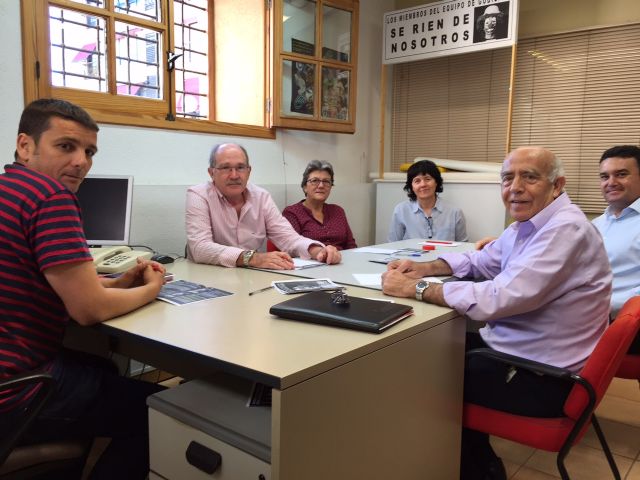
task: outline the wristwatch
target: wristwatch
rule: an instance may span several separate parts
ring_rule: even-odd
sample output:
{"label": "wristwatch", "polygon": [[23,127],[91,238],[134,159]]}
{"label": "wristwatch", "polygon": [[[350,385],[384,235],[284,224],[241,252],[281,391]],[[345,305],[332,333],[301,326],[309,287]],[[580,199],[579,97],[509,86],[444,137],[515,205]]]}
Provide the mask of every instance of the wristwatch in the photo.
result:
{"label": "wristwatch", "polygon": [[244,267],[248,267],[251,259],[255,254],[257,250],[247,250],[242,253],[242,257],[243,265]]}
{"label": "wristwatch", "polygon": [[422,301],[423,299],[423,292],[429,287],[430,283],[424,280],[420,280],[416,285],[415,290],[416,288],[415,297],[416,299]]}

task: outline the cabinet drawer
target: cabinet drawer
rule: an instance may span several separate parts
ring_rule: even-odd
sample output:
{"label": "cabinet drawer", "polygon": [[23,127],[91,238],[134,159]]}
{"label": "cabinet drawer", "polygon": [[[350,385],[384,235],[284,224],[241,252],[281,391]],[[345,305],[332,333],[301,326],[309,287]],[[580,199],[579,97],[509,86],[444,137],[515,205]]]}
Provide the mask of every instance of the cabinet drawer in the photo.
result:
{"label": "cabinet drawer", "polygon": [[[271,480],[271,465],[241,450],[162,413],[150,407],[149,412],[150,444],[150,458],[151,472],[169,480],[235,480],[239,479],[254,480]],[[192,442],[196,442],[201,445],[218,453],[221,457],[220,467],[212,474],[204,471],[189,463],[187,459],[187,450]]]}

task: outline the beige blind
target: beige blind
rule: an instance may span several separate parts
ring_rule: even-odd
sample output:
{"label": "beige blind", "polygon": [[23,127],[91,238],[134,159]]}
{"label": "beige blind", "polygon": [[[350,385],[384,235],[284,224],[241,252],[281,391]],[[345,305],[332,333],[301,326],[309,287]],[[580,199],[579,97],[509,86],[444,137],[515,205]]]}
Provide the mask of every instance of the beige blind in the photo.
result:
{"label": "beige blind", "polygon": [[[599,190],[598,174],[598,160],[604,150],[612,145],[640,143],[640,111],[637,107],[640,96],[640,24],[522,40],[518,46],[511,146],[541,145],[551,149],[563,159],[567,176],[567,192],[586,212],[599,213],[606,207]],[[420,154],[467,160],[499,161],[504,155],[507,107],[507,93],[510,57],[509,48],[498,51],[475,53],[463,56],[405,64],[394,70],[394,95],[392,145],[392,169]],[[427,126],[418,119],[437,116],[448,128],[437,132],[445,136],[435,141]],[[409,110],[411,99],[417,96],[429,97],[419,102],[423,110]],[[490,102],[484,102],[482,96],[473,96],[483,91]],[[439,80],[432,84],[431,77]],[[450,80],[443,84],[442,77]]]}
{"label": "beige blind", "polygon": [[508,99],[508,81],[510,62],[510,49],[502,49],[394,65],[392,128],[392,169],[397,172],[401,163],[412,161],[416,156],[423,156],[478,161],[501,161],[504,156]]}

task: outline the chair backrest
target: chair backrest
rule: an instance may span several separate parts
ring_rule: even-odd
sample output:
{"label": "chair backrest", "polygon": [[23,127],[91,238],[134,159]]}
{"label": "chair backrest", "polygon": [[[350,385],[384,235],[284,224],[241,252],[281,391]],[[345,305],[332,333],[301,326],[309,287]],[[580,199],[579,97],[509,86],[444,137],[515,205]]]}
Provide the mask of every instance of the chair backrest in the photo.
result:
{"label": "chair backrest", "polygon": [[26,399],[24,406],[19,405],[9,412],[0,417],[0,425],[2,432],[0,439],[0,466],[4,463],[18,441],[36,417],[48,399],[53,390],[54,380],[48,373],[28,373],[19,375],[0,381],[0,392],[14,389],[19,391],[26,388],[33,389],[29,394],[30,398]]}
{"label": "chair backrest", "polygon": [[[590,383],[594,389],[596,396],[595,408],[603,397],[623,358],[637,333],[640,328],[640,295],[628,300],[620,311],[614,322],[608,327],[596,346],[579,375]],[[569,395],[564,406],[564,411],[569,418],[577,419],[584,410],[588,402],[588,396],[583,387],[575,385]]]}

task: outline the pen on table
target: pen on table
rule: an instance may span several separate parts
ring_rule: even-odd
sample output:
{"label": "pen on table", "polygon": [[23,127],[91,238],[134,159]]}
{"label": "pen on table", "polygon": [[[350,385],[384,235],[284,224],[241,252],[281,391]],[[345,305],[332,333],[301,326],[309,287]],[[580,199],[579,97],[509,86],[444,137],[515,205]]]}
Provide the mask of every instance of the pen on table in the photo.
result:
{"label": "pen on table", "polygon": [[274,287],[272,286],[268,286],[248,293],[249,296],[266,291]]}
{"label": "pen on table", "polygon": [[437,244],[450,245],[454,242],[448,241],[442,241],[430,240],[426,240],[426,243],[433,244]]}
{"label": "pen on table", "polygon": [[319,263],[317,264],[312,264],[304,265],[297,267],[295,267],[295,270],[300,270],[305,269],[312,268],[324,265],[325,264]]}

